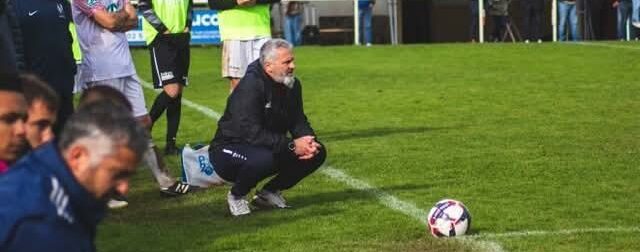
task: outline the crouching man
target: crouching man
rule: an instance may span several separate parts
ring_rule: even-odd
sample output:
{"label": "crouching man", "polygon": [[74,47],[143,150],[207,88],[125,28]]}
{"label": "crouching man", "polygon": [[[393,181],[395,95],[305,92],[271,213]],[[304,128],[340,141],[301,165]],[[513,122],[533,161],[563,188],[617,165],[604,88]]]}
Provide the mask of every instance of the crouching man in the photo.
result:
{"label": "crouching man", "polygon": [[88,105],[79,110],[68,120],[57,141],[48,142],[21,159],[0,179],[0,251],[95,251],[94,241],[98,222],[102,219],[105,213],[106,201],[113,194],[126,194],[129,187],[128,181],[145,151],[148,149],[148,137],[146,132],[124,107],[105,101]]}
{"label": "crouching man", "polygon": [[215,136],[211,143],[210,158],[217,174],[223,179],[233,183],[227,199],[231,214],[237,216],[249,214],[250,210],[247,195],[263,179],[274,176],[253,198],[254,205],[264,207],[287,208],[287,204],[280,191],[291,188],[320,167],[326,158],[325,146],[318,142],[303,110],[301,84],[294,76],[294,57],[291,44],[281,39],[273,39],[266,42],[260,50],[260,58],[249,65],[246,73],[228,99],[224,114],[218,123],[218,128]]}

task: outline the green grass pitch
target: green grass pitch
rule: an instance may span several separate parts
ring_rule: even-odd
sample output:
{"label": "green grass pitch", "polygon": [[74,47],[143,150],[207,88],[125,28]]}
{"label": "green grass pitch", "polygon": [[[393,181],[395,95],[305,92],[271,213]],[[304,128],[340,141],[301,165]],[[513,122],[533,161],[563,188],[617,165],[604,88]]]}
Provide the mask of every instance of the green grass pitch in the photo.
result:
{"label": "green grass pitch", "polygon": [[[370,185],[375,191],[360,189],[317,172],[285,194],[294,209],[275,211],[258,211],[241,218],[232,218],[228,213],[225,198],[228,187],[214,188],[176,199],[161,198],[149,171],[142,168],[133,179],[129,207],[112,212],[99,229],[97,245],[99,251],[465,251],[492,250],[519,251],[636,251],[640,246],[640,202],[640,47],[636,43],[546,44],[457,44],[357,47],[296,47],[296,74],[302,81],[306,113],[320,138],[329,149],[328,165]],[[441,198],[453,198],[465,202],[473,217],[470,239],[432,239],[420,218],[393,209],[374,192],[384,192],[425,212]],[[220,77],[220,48],[193,48],[190,83],[184,94],[185,99],[219,112],[223,112],[228,94],[228,82]],[[215,120],[185,105],[178,140],[179,144],[209,142],[216,129]],[[148,51],[138,49],[133,54],[140,78],[151,81]],[[163,148],[165,124],[163,116],[153,131],[154,141]],[[167,157],[174,175],[180,176],[177,157]],[[156,95],[146,88],[148,106]]]}

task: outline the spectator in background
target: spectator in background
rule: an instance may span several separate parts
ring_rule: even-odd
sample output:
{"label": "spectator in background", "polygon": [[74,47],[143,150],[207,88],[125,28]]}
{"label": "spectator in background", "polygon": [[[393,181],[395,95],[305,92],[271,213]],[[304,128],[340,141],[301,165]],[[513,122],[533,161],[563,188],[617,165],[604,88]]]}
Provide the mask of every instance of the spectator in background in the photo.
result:
{"label": "spectator in background", "polygon": [[542,25],[542,19],[544,12],[544,0],[526,0],[524,1],[520,1],[523,13],[523,28],[525,43],[536,41],[540,44],[542,41],[542,35],[541,31]]}
{"label": "spectator in background", "polygon": [[105,215],[105,202],[112,193],[126,194],[129,189],[129,180],[148,145],[148,136],[144,128],[123,107],[104,101],[84,107],[71,116],[63,129],[57,142],[50,142],[35,150],[16,163],[12,169],[0,178],[0,251],[95,251],[95,240],[98,224]]}
{"label": "spectator in background", "polygon": [[495,42],[502,41],[502,38],[506,31],[506,26],[508,21],[509,15],[509,10],[510,0],[488,0],[489,5],[488,9],[489,14],[492,18],[493,22],[493,27],[492,36],[491,40]]}
{"label": "spectator in background", "polygon": [[73,98],[74,78],[76,71],[76,65],[72,50],[72,38],[68,28],[72,20],[70,3],[66,0],[20,0],[12,2],[14,11],[18,19],[21,31],[26,70],[36,75],[57,92],[59,99],[59,106],[56,123],[53,127],[55,132],[59,132],[67,118],[73,113]]}
{"label": "spectator in background", "polygon": [[[578,22],[576,6],[576,0],[558,0],[558,41],[567,41],[569,40],[576,41],[580,40],[578,29]],[[567,25],[569,29],[567,33]],[[567,34],[571,35],[568,38]]]}
{"label": "spectator in background", "polygon": [[190,61],[190,31],[192,23],[193,0],[140,0],[138,6],[144,17],[143,30],[146,42],[149,47],[154,88],[163,90],[156,98],[149,113],[153,125],[166,110],[167,129],[164,155],[177,155],[179,151],[176,145],[176,139],[181,117],[181,105],[182,91],[188,82],[188,73]]}
{"label": "spectator in background", "polygon": [[259,50],[264,43],[271,38],[270,4],[280,2],[280,0],[208,0],[209,8],[219,10],[218,19],[221,39],[223,44],[222,53],[222,77],[230,79],[230,91],[233,91],[238,84],[240,79],[244,76],[248,65],[259,57]]}
{"label": "spectator in background", "polygon": [[34,149],[47,142],[51,141],[54,137],[53,126],[56,121],[56,115],[58,108],[59,101],[56,92],[44,82],[34,75],[22,75],[20,78],[24,94],[28,108],[27,112],[28,114],[25,126],[26,134],[26,138],[31,148]]}
{"label": "spectator in background", "polygon": [[360,41],[367,46],[371,46],[373,41],[372,42],[373,37],[372,24],[373,8],[375,4],[375,0],[358,0],[359,15],[360,23],[360,36],[364,39]]}
{"label": "spectator in background", "polygon": [[[17,75],[4,72],[0,74],[0,174],[4,173],[8,170],[8,166],[14,163],[26,150],[27,144],[25,137],[25,127],[24,123],[27,116],[27,107]],[[0,226],[4,226],[1,222]],[[3,251],[1,246],[0,251]]]}
{"label": "spectator in background", "polygon": [[281,192],[294,186],[321,166],[327,156],[324,147],[316,140],[314,132],[304,113],[302,98],[302,87],[299,80],[294,75],[295,64],[292,45],[281,39],[268,40],[261,49],[260,58],[252,63],[237,89],[229,97],[224,114],[218,123],[218,129],[210,145],[209,155],[216,173],[224,180],[234,183],[227,196],[227,201],[231,214],[235,216],[245,215],[251,212],[246,198],[250,191],[262,180],[275,175],[254,197],[254,204],[264,207],[287,208],[288,206]]}
{"label": "spectator in background", "polygon": [[301,45],[302,40],[301,36],[302,28],[301,30],[302,25],[303,3],[298,1],[283,1],[285,4],[285,9],[284,32],[284,36],[286,40],[295,46]]}
{"label": "spectator in background", "polygon": [[627,36],[628,34],[630,38],[634,38],[635,36],[634,28],[629,25],[629,35],[627,32],[627,23],[631,23],[632,5],[632,0],[613,0],[612,7],[617,9],[617,39],[622,40],[626,40]]}

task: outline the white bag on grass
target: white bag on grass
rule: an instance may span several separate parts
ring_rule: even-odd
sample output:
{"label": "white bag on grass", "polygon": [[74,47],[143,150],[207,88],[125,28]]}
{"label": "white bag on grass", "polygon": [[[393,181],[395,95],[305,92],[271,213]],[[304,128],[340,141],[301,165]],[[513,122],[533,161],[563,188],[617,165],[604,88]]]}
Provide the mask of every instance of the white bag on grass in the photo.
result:
{"label": "white bag on grass", "polygon": [[207,187],[223,185],[225,181],[217,175],[209,159],[209,145],[200,145],[193,148],[188,144],[182,149],[181,156],[183,181],[193,186],[203,187]]}

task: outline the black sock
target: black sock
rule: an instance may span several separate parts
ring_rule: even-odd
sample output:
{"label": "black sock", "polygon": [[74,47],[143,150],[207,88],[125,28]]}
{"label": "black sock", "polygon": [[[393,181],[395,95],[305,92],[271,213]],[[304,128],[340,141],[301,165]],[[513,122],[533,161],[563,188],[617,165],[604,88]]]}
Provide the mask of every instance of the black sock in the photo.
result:
{"label": "black sock", "polygon": [[167,133],[166,138],[167,142],[171,141],[175,142],[176,137],[180,122],[181,112],[181,100],[182,94],[180,94],[174,98],[168,103],[167,108]]}
{"label": "black sock", "polygon": [[172,99],[167,93],[163,91],[156,98],[153,104],[149,113],[149,115],[151,118],[152,122],[154,122],[160,117],[167,107],[169,103]]}

